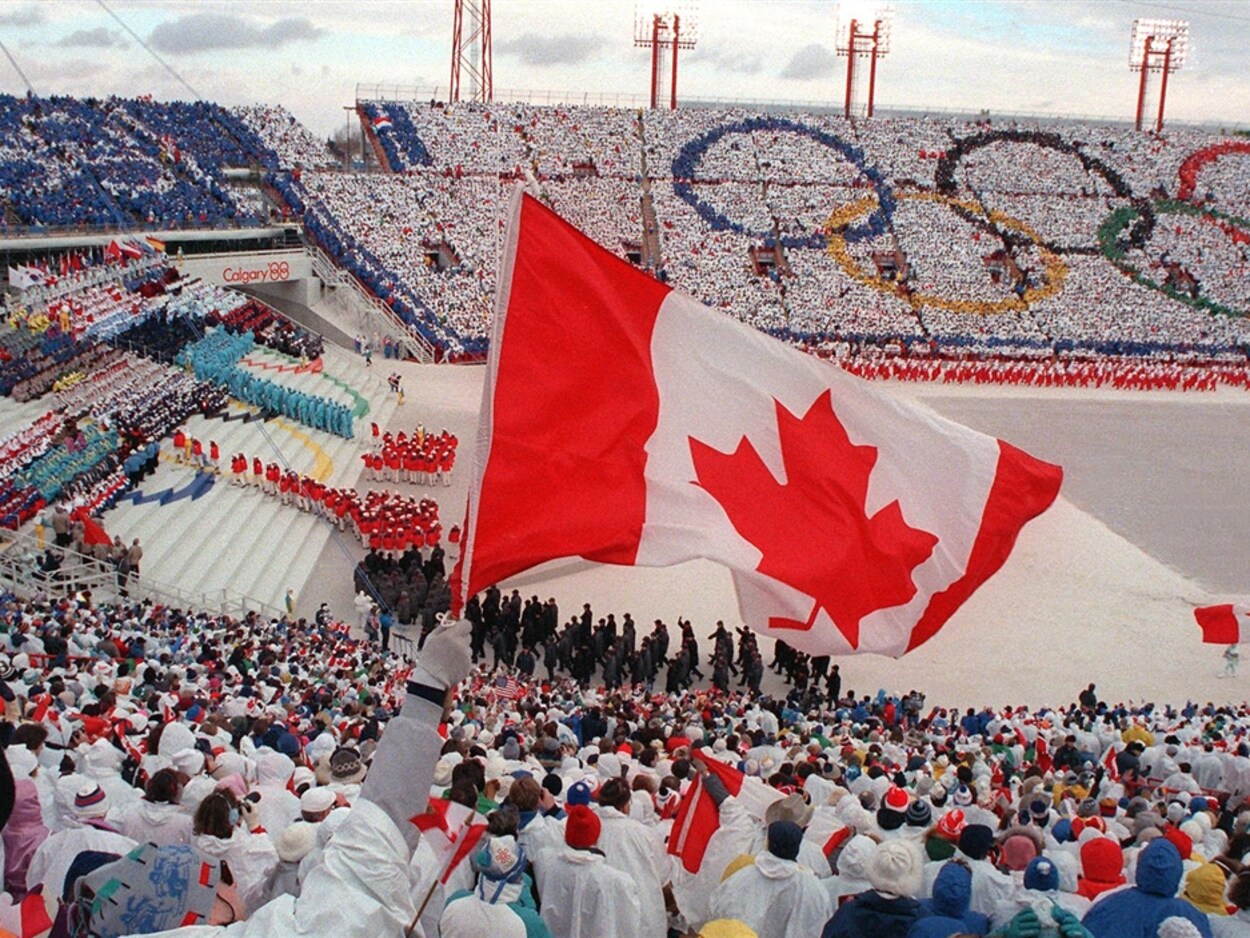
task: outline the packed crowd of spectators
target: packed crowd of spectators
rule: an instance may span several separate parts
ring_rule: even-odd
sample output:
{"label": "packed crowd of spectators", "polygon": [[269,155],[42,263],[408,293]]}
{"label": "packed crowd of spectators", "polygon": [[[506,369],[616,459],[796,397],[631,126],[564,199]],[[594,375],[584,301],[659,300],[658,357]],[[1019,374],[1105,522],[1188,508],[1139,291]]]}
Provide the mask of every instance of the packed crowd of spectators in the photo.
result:
{"label": "packed crowd of spectators", "polygon": [[277,165],[288,170],[298,167],[310,169],[322,168],[334,165],[336,161],[325,142],[317,138],[282,105],[256,104],[231,108],[233,115],[251,130],[276,157]]}
{"label": "packed crowd of spectators", "polygon": [[[1109,126],[910,118],[853,123],[828,115],[763,116],[746,110],[689,108],[672,112],[502,103],[359,102],[358,115],[394,173],[342,174],[329,169],[328,150],[281,107],[260,105],[228,111],[202,103],[0,98],[0,194],[9,220],[74,224],[131,221],[157,226],[236,224],[265,206],[242,207],[223,180],[225,168],[255,165],[315,241],[445,359],[480,358],[487,346],[504,208],[512,180],[530,180],[548,203],[615,253],[649,265],[657,275],[709,304],[782,339],[806,346],[845,341],[858,349],[901,348],[905,353],[1030,357],[1074,350],[1127,358],[1244,355],[1247,344],[1246,232],[1240,228],[1250,155],[1241,143],[1186,129],[1155,136]],[[1133,219],[1107,242],[1107,218],[1129,211]],[[1168,209],[1179,197],[1191,212]]]}
{"label": "packed crowd of spectators", "polygon": [[[299,329],[267,307],[236,292],[179,277],[163,257],[152,254],[133,261],[104,263],[72,272],[43,287],[28,290],[9,303],[7,326],[0,328],[0,387],[21,402],[46,397],[51,410],[13,432],[0,456],[0,526],[17,528],[49,503],[67,503],[92,512],[108,508],[141,478],[160,441],[195,414],[214,414],[227,406],[228,390],[172,364],[203,338],[206,323],[226,324],[235,330],[258,327],[265,342],[288,353],[320,354],[320,338]],[[340,403],[325,402],[321,419],[350,433],[350,412]],[[238,342],[240,348],[253,348],[251,333],[218,329],[211,333]],[[305,405],[305,419],[319,419]]]}
{"label": "packed crowd of spectators", "polygon": [[[307,188],[321,225],[336,227],[350,266],[375,283],[456,354],[479,350],[488,330],[505,177],[534,180],[541,198],[618,255],[641,259],[649,235],[657,236],[661,256],[648,259],[668,282],[760,329],[803,346],[845,341],[860,349],[1028,358],[1078,349],[1101,355],[1162,358],[1246,353],[1244,243],[1234,223],[1185,216],[1175,225],[1136,223],[1124,232],[1129,257],[1163,281],[1165,264],[1177,262],[1196,278],[1204,294],[1234,316],[1219,316],[1133,281],[1100,255],[1099,232],[1112,212],[1177,194],[1177,173],[1189,153],[1210,144],[1210,136],[1182,130],[1163,138],[1083,124],[1027,125],[918,119],[858,123],[820,114],[770,119],[737,108],[634,112],[589,107],[366,102],[369,125],[401,174],[380,179],[321,174]],[[1249,156],[1234,148],[1194,170],[1211,187],[1244,183]],[[642,180],[644,160],[657,227],[649,232]],[[826,255],[831,220],[845,250],[840,260]]]}
{"label": "packed crowd of spectators", "polygon": [[[195,923],[199,934],[267,935],[401,935],[416,921],[427,938],[500,935],[711,938],[993,936],[1220,938],[1244,934],[1250,917],[1250,757],[1245,706],[1124,704],[1101,700],[1092,683],[1071,703],[1035,709],[1002,705],[962,710],[928,702],[922,692],[853,691],[824,660],[820,678],[773,697],[733,687],[650,693],[642,682],[570,679],[556,660],[545,679],[527,678],[524,644],[514,668],[473,667],[472,625],[434,625],[416,662],[382,649],[320,608],[314,620],[233,618],[145,604],[96,607],[86,598],[0,595],[0,651],[4,656],[0,803],[6,859],[1,927],[57,917],[95,935],[137,935]],[[516,616],[534,636],[559,611],[534,598]],[[731,632],[716,629],[708,665],[734,650]],[[663,668],[691,650],[685,637],[657,659]],[[519,599],[487,596],[482,606],[522,607]],[[595,616],[587,606],[568,628]]]}
{"label": "packed crowd of spectators", "polygon": [[[1250,388],[1250,367],[1213,362],[1193,364],[1147,360],[1126,365],[1105,360],[965,360],[917,359],[879,356],[874,358],[846,358],[841,360],[842,367],[863,378],[942,383],[1001,385],[1041,387],[1110,388],[1128,390],[1214,391],[1221,387]],[[832,353],[826,349],[812,349],[824,358]]]}
{"label": "packed crowd of spectators", "polygon": [[0,202],[7,209],[0,218],[0,230],[16,226],[37,231],[47,226],[74,227],[97,225],[162,228],[225,227],[262,221],[254,212],[241,207],[225,182],[224,169],[277,165],[273,152],[238,118],[225,109],[206,102],[155,102],[150,99],[85,99],[0,96]]}

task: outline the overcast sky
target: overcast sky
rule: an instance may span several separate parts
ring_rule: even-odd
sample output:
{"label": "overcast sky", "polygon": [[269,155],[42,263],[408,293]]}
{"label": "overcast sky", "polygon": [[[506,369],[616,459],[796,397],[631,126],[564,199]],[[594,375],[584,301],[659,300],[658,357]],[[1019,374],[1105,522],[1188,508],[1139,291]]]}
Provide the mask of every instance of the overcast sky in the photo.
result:
{"label": "overcast sky", "polygon": [[[1180,120],[1250,122],[1250,4],[1239,0],[1085,0],[896,0],[893,49],[878,71],[877,106],[953,107],[1132,117],[1137,83],[1128,68],[1129,31],[1136,17],[1190,19],[1192,36],[1189,61],[1169,86],[1168,117]],[[446,97],[449,69],[453,0],[270,0],[255,2],[105,0],[112,11],[203,97],[228,104],[264,101],[283,103],[319,135],[341,125],[359,82],[420,86],[424,96]],[[679,92],[683,96],[838,102],[842,96],[845,64],[834,53],[839,6],[831,0],[704,0],[697,4],[698,47],[682,59]],[[649,86],[647,52],[633,47],[634,0],[493,0],[495,89],[546,89],[645,95]],[[84,0],[0,0],[0,38],[39,94],[136,95],[186,99],[192,96],[98,4]],[[23,93],[26,87],[7,61],[0,59],[0,92]]]}

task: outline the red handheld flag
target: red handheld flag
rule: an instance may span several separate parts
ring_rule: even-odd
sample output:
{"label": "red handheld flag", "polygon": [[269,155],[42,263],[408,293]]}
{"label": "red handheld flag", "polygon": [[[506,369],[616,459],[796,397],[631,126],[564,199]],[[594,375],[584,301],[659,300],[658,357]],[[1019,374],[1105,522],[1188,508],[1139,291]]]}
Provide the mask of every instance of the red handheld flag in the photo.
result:
{"label": "red handheld flag", "polygon": [[[687,871],[693,873],[699,870],[710,839],[720,825],[718,806],[704,785],[702,776],[698,776],[685,795],[674,819],[668,842],[668,853],[681,858],[683,866]],[[743,786],[744,774],[714,759],[698,759],[707,766],[709,773],[719,778],[731,795],[737,795]]]}
{"label": "red handheld flag", "polygon": [[1231,604],[1222,604],[1213,606],[1195,608],[1194,613],[1195,618],[1203,633],[1202,642],[1210,644],[1238,644],[1250,637],[1250,608]]}

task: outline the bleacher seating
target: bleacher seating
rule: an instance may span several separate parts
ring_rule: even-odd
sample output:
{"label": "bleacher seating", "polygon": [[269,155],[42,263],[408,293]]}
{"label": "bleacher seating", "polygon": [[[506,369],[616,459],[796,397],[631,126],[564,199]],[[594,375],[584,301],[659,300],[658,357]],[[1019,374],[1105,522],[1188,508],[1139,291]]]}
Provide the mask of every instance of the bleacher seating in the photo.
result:
{"label": "bleacher seating", "polygon": [[222,171],[242,164],[265,169],[267,185],[304,224],[307,236],[448,360],[482,357],[486,350],[506,200],[514,180],[531,179],[544,200],[615,253],[647,264],[659,277],[743,322],[803,347],[853,354],[1028,359],[1087,355],[1195,361],[1245,361],[1250,339],[1245,217],[1250,205],[1250,144],[1193,130],[1141,135],[1125,127],[915,118],[853,122],[825,114],[764,115],[735,108],[644,112],[593,107],[360,101],[357,110],[392,173],[344,174],[332,168],[328,150],[281,107],[259,106],[228,111],[207,103],[0,97],[0,197],[8,216],[29,225],[149,223],[158,226],[238,224],[264,206],[239,206]]}
{"label": "bleacher seating", "polygon": [[[397,174],[390,176],[303,175],[297,201],[328,250],[433,341],[453,354],[480,354],[488,328],[499,219],[511,178],[533,176],[545,201],[620,255],[647,240],[641,173],[645,161],[661,254],[653,259],[658,275],[709,304],[786,340],[805,346],[920,355],[1034,357],[1081,354],[1196,360],[1245,360],[1250,333],[1244,232],[1233,212],[1250,176],[1250,146],[1184,130],[1162,137],[1079,123],[1047,125],[908,119],[852,123],[829,115],[763,116],[740,110],[631,111],[559,106],[362,102],[363,110]],[[1197,299],[1161,284],[1166,263],[1179,263],[1200,285]],[[1162,197],[1196,191],[1218,214],[1153,207]],[[1132,214],[1119,239],[1120,263],[1110,263],[1106,225],[1122,209]],[[903,264],[897,273],[878,267],[885,256]]]}
{"label": "bleacher seating", "polygon": [[[224,227],[261,222],[254,210],[241,206],[224,180],[223,169],[256,165],[269,169],[278,167],[278,158],[245,123],[225,109],[206,102],[155,102],[150,99],[85,99],[0,95],[0,199],[24,228],[37,232],[48,226],[67,227],[100,226],[173,228]],[[0,216],[0,231],[9,226]]]}
{"label": "bleacher seating", "polygon": [[312,169],[336,165],[336,161],[324,141],[320,141],[288,111],[280,105],[258,104],[233,108],[232,113],[275,155],[277,165],[287,170],[299,167]]}

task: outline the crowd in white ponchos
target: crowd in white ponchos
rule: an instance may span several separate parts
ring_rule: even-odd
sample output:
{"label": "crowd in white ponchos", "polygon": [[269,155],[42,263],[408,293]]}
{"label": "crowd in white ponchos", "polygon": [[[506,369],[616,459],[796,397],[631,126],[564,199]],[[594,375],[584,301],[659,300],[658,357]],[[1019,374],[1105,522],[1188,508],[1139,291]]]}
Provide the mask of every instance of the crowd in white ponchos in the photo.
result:
{"label": "crowd in white ponchos", "polygon": [[[3,837],[9,901],[42,887],[43,902],[55,913],[61,897],[101,935],[150,934],[189,923],[174,935],[396,935],[416,922],[425,936],[466,937],[489,925],[503,935],[650,935],[821,936],[1016,934],[1035,917],[1066,936],[1114,936],[1125,921],[1151,935],[1166,918],[1185,918],[1199,935],[1237,935],[1250,928],[1250,880],[1239,875],[1250,848],[1250,709],[1230,706],[1131,707],[1099,701],[1091,685],[1077,706],[1033,711],[1008,707],[961,712],[926,706],[923,698],[791,692],[783,701],[710,691],[651,696],[640,687],[610,691],[560,680],[503,690],[488,673],[469,673],[468,636],[462,626],[440,626],[416,664],[376,650],[333,622],[241,621],[146,606],[99,610],[80,600],[26,602],[0,598],[2,689],[9,719],[6,763],[16,781]],[[138,857],[146,869],[201,863],[203,892],[173,876],[158,885],[124,874]],[[482,814],[488,827],[466,859],[454,856],[459,837],[477,837]],[[113,881],[123,901],[106,908],[88,898]],[[459,687],[444,711],[444,686]],[[711,811],[691,821],[701,798]],[[18,913],[5,906],[0,927]]]}

